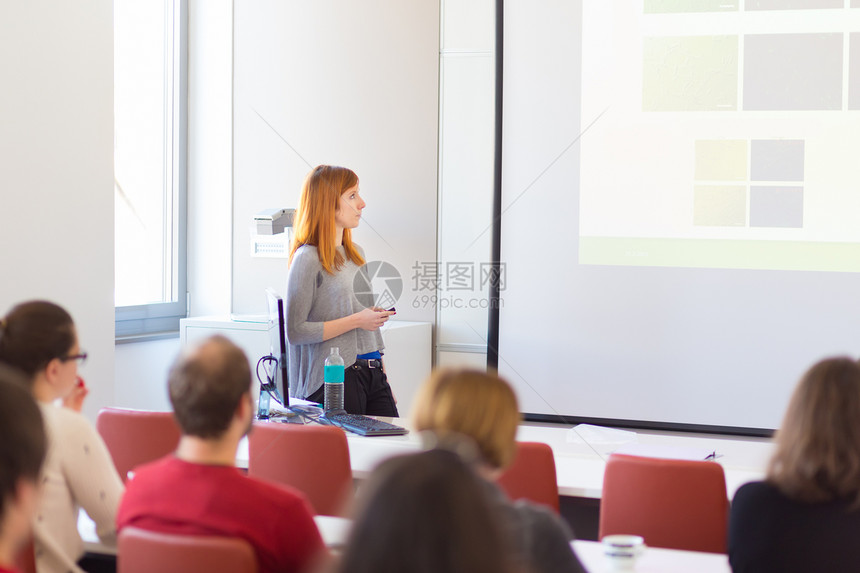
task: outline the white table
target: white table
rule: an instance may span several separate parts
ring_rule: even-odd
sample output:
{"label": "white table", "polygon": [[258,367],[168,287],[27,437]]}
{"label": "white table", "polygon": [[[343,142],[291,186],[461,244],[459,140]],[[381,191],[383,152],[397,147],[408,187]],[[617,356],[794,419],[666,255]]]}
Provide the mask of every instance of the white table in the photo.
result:
{"label": "white table", "polygon": [[[314,519],[324,542],[328,548],[336,549],[343,546],[348,536],[351,520],[337,517],[317,515]],[[103,542],[97,537],[95,524],[84,511],[80,509],[78,521],[78,531],[84,542],[85,550],[89,553],[117,556],[116,542]]]}
{"label": "white table", "polygon": [[[638,573],[731,573],[727,555],[710,553],[656,548],[646,548],[631,571]],[[604,554],[602,544],[598,542],[579,540],[575,540],[572,545],[581,562],[590,573],[598,573],[615,571]],[[337,549],[342,548],[348,536],[351,520],[335,517],[318,516],[314,519],[328,548]]]}
{"label": "white table", "polygon": [[[521,425],[516,438],[521,441],[534,441],[548,443],[554,451],[560,496],[600,499],[606,459],[618,445],[590,445],[571,441],[570,426],[529,422]],[[762,479],[773,447],[770,439],[720,436],[715,435],[644,431],[636,431],[638,443],[668,447],[695,448],[717,452],[716,460],[725,470],[727,485],[727,495],[731,498],[740,486],[750,481]],[[401,436],[364,437],[347,432],[353,476],[357,479],[365,479],[381,461],[396,455],[417,452],[421,448],[419,436],[414,432]],[[248,458],[247,440],[242,440],[237,455],[237,466],[247,468]],[[408,427],[408,419],[384,419],[402,426]]]}
{"label": "white table", "polygon": [[343,547],[347,540],[352,522],[350,519],[339,517],[316,515],[314,519],[323,541],[328,548],[337,550]]}
{"label": "white table", "polygon": [[83,509],[79,510],[77,529],[84,543],[84,548],[86,552],[104,555],[117,555],[117,549],[115,539],[110,542],[102,542],[99,538],[96,532],[96,524],[87,514]]}
{"label": "white table", "polygon": [[[720,554],[647,547],[637,561],[634,568],[630,570],[634,573],[731,573],[727,554]],[[602,544],[598,542],[578,540],[572,543],[575,551],[581,562],[590,573],[617,572],[617,569],[613,569],[608,559],[604,554]]]}
{"label": "white table", "polygon": [[[634,573],[730,573],[727,555],[655,548],[646,548],[643,554],[636,563]],[[343,518],[317,515],[314,519],[326,546],[334,550],[342,548],[348,538],[351,520]],[[613,571],[607,559],[604,555],[602,545],[597,542],[577,540],[572,545],[580,560],[590,573],[597,573]],[[117,555],[116,545],[101,543],[95,533],[95,523],[81,510],[78,523],[78,529],[85,543],[85,547],[88,552],[106,555]]]}

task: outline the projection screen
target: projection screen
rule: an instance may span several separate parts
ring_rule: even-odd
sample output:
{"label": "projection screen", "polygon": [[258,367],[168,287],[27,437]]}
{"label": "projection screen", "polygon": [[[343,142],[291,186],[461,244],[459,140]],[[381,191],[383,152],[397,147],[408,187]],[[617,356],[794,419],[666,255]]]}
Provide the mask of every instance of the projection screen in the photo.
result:
{"label": "projection screen", "polygon": [[524,412],[542,418],[755,433],[778,426],[794,384],[809,365],[826,356],[847,354],[857,358],[860,334],[860,0],[585,0],[505,3],[501,246],[502,278],[499,306],[499,372],[515,385]]}

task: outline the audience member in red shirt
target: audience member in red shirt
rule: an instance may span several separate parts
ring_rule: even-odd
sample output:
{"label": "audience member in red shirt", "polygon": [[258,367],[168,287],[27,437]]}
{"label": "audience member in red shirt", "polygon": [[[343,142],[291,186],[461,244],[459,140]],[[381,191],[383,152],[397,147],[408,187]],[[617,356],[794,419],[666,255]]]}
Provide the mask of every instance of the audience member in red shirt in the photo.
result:
{"label": "audience member in red shirt", "polygon": [[245,476],[234,467],[238,442],[249,431],[253,416],[253,403],[250,393],[251,374],[248,362],[242,350],[224,337],[214,336],[177,360],[170,372],[168,385],[175,416],[183,434],[175,454],[137,469],[133,479],[129,482],[118,513],[118,531],[129,525],[158,532],[197,535],[220,535],[245,539],[254,547],[261,573],[302,572],[314,567],[325,554],[323,542],[314,522],[309,504],[298,491]]}

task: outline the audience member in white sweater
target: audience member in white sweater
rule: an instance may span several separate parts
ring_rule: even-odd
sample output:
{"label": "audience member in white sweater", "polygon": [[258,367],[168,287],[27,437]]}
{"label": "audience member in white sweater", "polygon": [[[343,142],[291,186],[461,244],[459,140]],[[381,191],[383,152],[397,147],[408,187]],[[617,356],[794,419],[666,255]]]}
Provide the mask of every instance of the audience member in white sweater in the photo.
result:
{"label": "audience member in white sweater", "polygon": [[[84,546],[77,530],[78,511],[81,506],[96,523],[98,536],[107,543],[115,537],[115,520],[123,486],[104,443],[94,428],[80,412],[87,389],[78,374],[78,363],[86,359],[86,353],[81,351],[72,317],[56,304],[44,301],[32,301],[17,305],[0,322],[0,361],[21,370],[30,381],[33,394],[39,403],[45,422],[48,438],[48,450],[43,472],[39,505],[33,526],[38,573],[84,572],[78,563],[84,555]],[[54,404],[61,399],[64,406]]]}

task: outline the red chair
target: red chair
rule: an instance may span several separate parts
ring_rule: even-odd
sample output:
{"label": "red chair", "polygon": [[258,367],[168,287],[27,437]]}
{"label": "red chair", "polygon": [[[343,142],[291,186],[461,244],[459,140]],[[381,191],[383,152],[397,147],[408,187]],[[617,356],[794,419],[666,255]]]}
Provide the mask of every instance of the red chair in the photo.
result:
{"label": "red chair", "polygon": [[505,491],[510,499],[526,499],[549,507],[559,514],[560,509],[559,495],[553,451],[548,444],[536,442],[518,442],[516,455],[514,460],[497,481],[498,485]]}
{"label": "red chair", "polygon": [[159,412],[114,408],[103,408],[97,415],[96,428],[103,439],[112,457],[115,466],[124,483],[127,481],[129,472],[139,465],[158,459],[176,450],[181,435],[181,431],[171,412]]}
{"label": "red chair", "polygon": [[347,504],[351,502],[354,494],[348,444],[343,430],[330,426],[284,424],[265,422],[255,422],[253,430],[249,436],[249,452],[248,475],[288,485],[304,493],[317,514],[337,516],[343,515]]}
{"label": "red chair", "polygon": [[239,538],[208,536],[176,535],[148,531],[133,527],[126,527],[119,533],[118,542],[117,573],[257,573],[258,567],[255,552],[248,542]]}
{"label": "red chair", "polygon": [[607,463],[604,476],[599,523],[599,538],[613,534],[633,534],[643,536],[647,545],[668,548],[718,553],[725,553],[727,549],[727,532],[729,507],[723,467],[716,462],[662,459],[623,455],[611,455]]}

